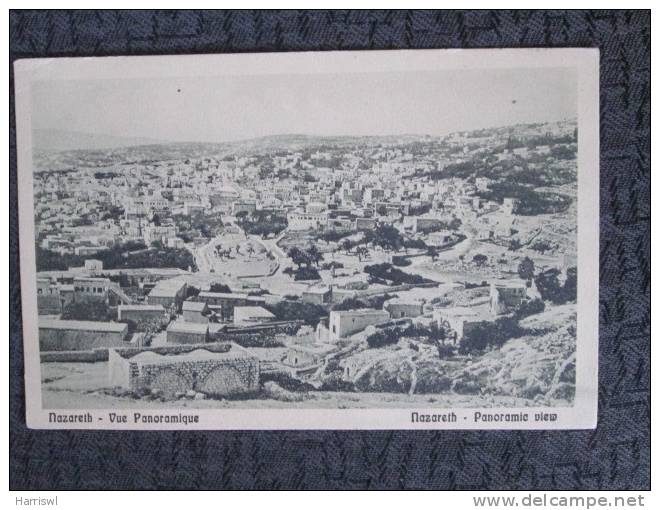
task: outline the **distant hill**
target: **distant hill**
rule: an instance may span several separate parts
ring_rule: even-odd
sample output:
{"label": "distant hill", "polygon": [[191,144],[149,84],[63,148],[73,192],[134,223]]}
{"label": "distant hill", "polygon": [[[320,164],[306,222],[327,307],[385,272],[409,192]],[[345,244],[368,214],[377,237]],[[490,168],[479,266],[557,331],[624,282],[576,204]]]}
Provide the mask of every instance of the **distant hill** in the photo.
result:
{"label": "distant hill", "polygon": [[63,130],[47,129],[35,129],[33,132],[33,148],[38,150],[53,151],[88,150],[109,149],[114,148],[169,143],[165,141],[146,138],[140,138],[122,137],[89,133]]}

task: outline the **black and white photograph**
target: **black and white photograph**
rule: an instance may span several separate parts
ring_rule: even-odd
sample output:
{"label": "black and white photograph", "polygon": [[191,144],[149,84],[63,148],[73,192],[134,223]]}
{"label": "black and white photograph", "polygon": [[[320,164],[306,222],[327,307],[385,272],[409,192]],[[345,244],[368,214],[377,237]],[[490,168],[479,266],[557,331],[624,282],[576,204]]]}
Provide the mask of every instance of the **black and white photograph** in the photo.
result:
{"label": "black and white photograph", "polygon": [[596,425],[598,320],[598,51],[586,49],[532,50],[432,50],[27,60],[16,62],[20,241],[28,425],[38,428],[358,429],[427,428],[592,428]]}

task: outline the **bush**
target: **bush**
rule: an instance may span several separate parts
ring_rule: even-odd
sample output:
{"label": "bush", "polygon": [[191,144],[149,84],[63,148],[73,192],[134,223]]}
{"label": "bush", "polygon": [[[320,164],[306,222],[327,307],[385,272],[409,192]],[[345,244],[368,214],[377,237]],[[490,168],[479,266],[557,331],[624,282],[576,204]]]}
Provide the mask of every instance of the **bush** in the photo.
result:
{"label": "bush", "polygon": [[520,278],[529,281],[533,278],[534,274],[535,266],[533,260],[526,256],[518,265],[518,274]]}
{"label": "bush", "polygon": [[293,271],[295,281],[306,280],[316,280],[320,279],[320,275],[317,269],[312,267],[301,267]]}
{"label": "bush", "polygon": [[423,240],[419,239],[404,239],[403,243],[403,247],[407,249],[419,249],[423,250],[427,249],[427,245],[426,244]]}
{"label": "bush", "polygon": [[344,268],[344,266],[341,262],[331,261],[332,262],[325,263],[321,265],[321,269],[326,270],[339,269]]}
{"label": "bush", "polygon": [[187,287],[186,294],[186,298],[193,298],[197,297],[200,292],[200,289],[194,286],[191,285]]}
{"label": "bush", "polygon": [[532,246],[531,244],[531,249],[537,251],[542,254],[553,249],[553,246],[549,243],[548,242],[543,240],[538,240],[540,241],[536,241]]}
{"label": "bush", "polygon": [[316,326],[321,318],[328,315],[326,309],[319,305],[315,304],[296,301],[281,301],[274,304],[267,304],[263,306],[274,314],[277,320],[282,321],[299,320],[303,320],[309,325]]}
{"label": "bush", "polygon": [[417,284],[432,283],[432,281],[415,274],[410,274],[393,267],[392,264],[386,263],[372,265],[366,266],[365,265],[364,272],[370,275],[372,278],[380,280],[390,280],[394,285],[409,284]]}
{"label": "bush", "polygon": [[477,381],[473,380],[469,380],[465,381],[461,379],[454,381],[452,389],[455,393],[469,395],[480,394],[481,388]]}
{"label": "bush", "polygon": [[554,303],[559,303],[562,299],[562,287],[559,281],[559,269],[550,269],[537,275],[534,280],[537,288],[543,300],[548,300]]}
{"label": "bush", "polygon": [[396,328],[388,328],[377,331],[366,338],[367,343],[370,348],[378,348],[383,347],[388,345],[392,345],[397,343],[401,337],[402,333],[400,329]]}
{"label": "bush", "polygon": [[115,315],[105,303],[92,301],[84,301],[82,302],[72,302],[66,305],[61,316],[62,320],[95,321],[103,322],[115,320]]}
{"label": "bush", "polygon": [[482,266],[488,261],[488,257],[482,254],[475,254],[472,259],[473,262],[479,266]]}
{"label": "bush", "polygon": [[392,264],[396,266],[403,267],[411,265],[411,261],[406,257],[400,256],[393,256],[392,259]]}
{"label": "bush", "polygon": [[245,348],[249,348],[253,347],[260,348],[271,348],[286,347],[283,343],[275,339],[273,331],[262,331],[264,332],[225,334],[221,333],[215,338],[219,341],[231,341]]}
{"label": "bush", "polygon": [[271,235],[276,235],[282,232],[288,225],[287,217],[276,211],[264,209],[265,210],[256,210],[249,214],[237,215],[237,221],[239,225],[246,233],[263,237]]}
{"label": "bush", "polygon": [[415,389],[415,394],[435,394],[447,392],[451,389],[452,382],[451,378],[429,367],[419,366],[417,374],[417,383]]}
{"label": "bush", "polygon": [[277,372],[272,373],[260,373],[260,384],[270,381],[274,382],[286,390],[296,392],[307,392],[315,390],[314,386],[308,383],[301,381],[287,373]]}
{"label": "bush", "polygon": [[545,303],[540,299],[537,298],[529,301],[523,301],[520,306],[516,311],[516,316],[518,319],[522,319],[531,315],[537,314],[543,312],[545,309]]}
{"label": "bush", "polygon": [[319,239],[321,239],[327,242],[336,242],[340,240],[353,234],[353,231],[344,231],[332,229],[328,229],[318,234]]}
{"label": "bush", "polygon": [[521,332],[517,319],[508,317],[504,317],[491,322],[481,324],[475,327],[465,335],[460,345],[459,351],[461,354],[480,353],[490,346],[499,347],[508,340],[520,334]]}
{"label": "bush", "polygon": [[210,285],[210,292],[219,293],[231,293],[231,289],[228,285],[221,283],[214,283]]}
{"label": "bush", "polygon": [[324,380],[320,388],[321,391],[349,392],[355,392],[355,386],[352,382],[344,380],[339,373],[334,372]]}
{"label": "bush", "polygon": [[332,311],[342,311],[358,309],[365,308],[369,308],[368,304],[364,301],[354,298],[350,297],[343,300],[332,307]]}

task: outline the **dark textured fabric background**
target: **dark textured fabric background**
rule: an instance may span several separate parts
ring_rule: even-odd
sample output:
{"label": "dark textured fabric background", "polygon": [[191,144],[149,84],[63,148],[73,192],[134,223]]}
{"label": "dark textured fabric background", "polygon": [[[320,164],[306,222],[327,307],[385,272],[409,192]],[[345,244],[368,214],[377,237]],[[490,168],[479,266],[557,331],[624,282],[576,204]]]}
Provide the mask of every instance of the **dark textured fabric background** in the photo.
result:
{"label": "dark textured fabric background", "polygon": [[10,16],[10,58],[227,52],[413,48],[544,47],[599,47],[601,52],[601,133],[600,356],[598,429],[592,431],[514,432],[316,432],[122,432],[30,431],[25,426],[22,338],[21,333],[15,149],[13,101],[11,97],[10,193],[10,486],[14,489],[274,489],[282,488],[389,489],[641,489],[650,487],[650,14],[646,12],[606,11],[548,12],[430,12],[426,11],[366,12],[145,12],[48,12],[14,11]]}

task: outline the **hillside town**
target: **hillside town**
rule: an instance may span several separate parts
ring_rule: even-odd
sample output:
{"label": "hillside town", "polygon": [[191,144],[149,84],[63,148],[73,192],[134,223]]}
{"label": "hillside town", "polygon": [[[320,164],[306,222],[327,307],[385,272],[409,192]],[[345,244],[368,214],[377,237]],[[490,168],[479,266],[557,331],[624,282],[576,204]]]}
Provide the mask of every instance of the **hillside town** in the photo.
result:
{"label": "hillside town", "polygon": [[571,405],[575,392],[577,253],[577,124],[575,119],[552,123],[526,124],[454,133],[447,136],[351,137],[276,136],[222,144],[160,144],[101,150],[34,152],[34,195],[39,333],[44,407],[56,408],[166,406],[175,401],[194,407],[399,407],[421,402],[441,407]]}

